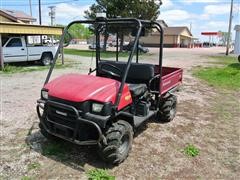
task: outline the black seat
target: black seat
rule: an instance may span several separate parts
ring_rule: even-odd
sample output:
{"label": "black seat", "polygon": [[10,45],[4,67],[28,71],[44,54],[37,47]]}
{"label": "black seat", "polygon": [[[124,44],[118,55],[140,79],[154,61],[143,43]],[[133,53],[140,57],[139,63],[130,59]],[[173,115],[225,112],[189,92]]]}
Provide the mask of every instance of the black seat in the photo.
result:
{"label": "black seat", "polygon": [[147,91],[147,87],[146,84],[128,84],[129,89],[133,97],[135,97],[139,96],[143,94]]}
{"label": "black seat", "polygon": [[[149,80],[154,77],[154,65],[152,64],[136,63],[132,63],[129,70],[126,81],[126,83],[141,84],[148,84]],[[105,73],[101,71],[101,66],[103,66],[105,64],[110,64],[115,66],[121,70],[123,74],[127,64],[126,62],[107,61],[100,61],[99,64],[98,75],[103,76],[105,75]],[[105,66],[105,69],[116,73],[118,74],[120,73],[110,66]]]}
{"label": "black seat", "polygon": [[[129,89],[133,97],[139,96],[144,94],[147,90],[147,84],[150,82],[148,81],[154,77],[154,68],[155,66],[151,64],[137,63],[132,63],[129,70],[126,81],[127,84],[128,82]],[[127,62],[106,61],[105,61],[101,61],[100,63],[99,61],[99,67],[98,72],[97,72],[99,76],[104,76],[105,74],[105,72],[101,71],[101,66],[103,66],[105,64],[109,64],[113,65],[121,70],[123,74],[127,64]],[[110,66],[105,66],[105,70],[106,69],[112,72],[119,74],[116,70]],[[117,78],[115,78],[118,80],[121,80]]]}

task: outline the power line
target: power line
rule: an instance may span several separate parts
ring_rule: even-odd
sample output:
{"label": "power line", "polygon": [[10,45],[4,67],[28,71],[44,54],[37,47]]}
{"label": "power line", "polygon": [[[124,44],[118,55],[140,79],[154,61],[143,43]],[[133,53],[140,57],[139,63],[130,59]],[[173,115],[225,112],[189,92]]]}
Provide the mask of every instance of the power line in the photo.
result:
{"label": "power line", "polygon": [[[42,5],[52,5],[62,3],[67,3],[76,1],[80,1],[78,0],[67,0],[69,1],[65,0],[66,1],[62,0],[64,1],[59,1],[47,3],[42,3]],[[197,2],[195,3],[193,2],[189,3],[185,3],[181,0],[172,0],[172,2],[174,2],[181,3],[186,5],[190,4],[188,5],[197,4],[208,4],[206,3]],[[2,2],[1,1],[1,6],[28,6],[28,4],[18,4],[20,5],[12,4],[5,4]],[[228,4],[230,3],[229,0],[223,0],[220,2],[213,2],[215,1],[211,2],[211,1],[208,3],[215,4]],[[9,1],[6,3],[19,3],[19,1],[21,2],[21,0],[20,0],[16,1]],[[89,2],[89,0],[81,0],[81,2]],[[31,5],[35,6],[38,6],[38,3],[34,3]],[[25,2],[25,0],[22,0],[23,1]]]}

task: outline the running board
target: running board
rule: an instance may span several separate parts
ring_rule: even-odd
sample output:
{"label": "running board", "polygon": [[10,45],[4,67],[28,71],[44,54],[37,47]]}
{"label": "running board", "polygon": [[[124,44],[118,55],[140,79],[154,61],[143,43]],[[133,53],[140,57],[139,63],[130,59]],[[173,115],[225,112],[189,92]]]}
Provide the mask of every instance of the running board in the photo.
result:
{"label": "running board", "polygon": [[134,126],[135,128],[139,127],[142,123],[146,121],[156,114],[156,111],[149,111],[148,115],[146,116],[134,116]]}

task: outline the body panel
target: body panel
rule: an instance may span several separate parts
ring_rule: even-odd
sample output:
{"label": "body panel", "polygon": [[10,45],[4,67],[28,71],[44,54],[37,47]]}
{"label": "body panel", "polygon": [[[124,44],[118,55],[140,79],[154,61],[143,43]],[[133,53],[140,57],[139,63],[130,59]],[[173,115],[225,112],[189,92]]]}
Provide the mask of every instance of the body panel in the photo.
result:
{"label": "body panel", "polygon": [[[119,81],[107,78],[90,75],[72,74],[68,74],[59,77],[48,83],[43,87],[48,90],[49,97],[50,96],[62,99],[75,102],[83,102],[88,100],[100,102],[108,102],[115,103],[117,94],[121,83]],[[118,110],[126,106],[131,103],[132,103],[132,99],[127,85],[125,85],[124,88],[120,103],[119,102]]]}

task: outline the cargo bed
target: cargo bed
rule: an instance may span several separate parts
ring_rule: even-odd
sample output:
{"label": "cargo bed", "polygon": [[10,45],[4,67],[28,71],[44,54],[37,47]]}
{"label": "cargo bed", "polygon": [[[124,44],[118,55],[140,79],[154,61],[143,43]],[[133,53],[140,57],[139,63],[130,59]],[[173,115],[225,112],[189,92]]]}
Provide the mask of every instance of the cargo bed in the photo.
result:
{"label": "cargo bed", "polygon": [[[183,71],[181,68],[167,67],[162,67],[162,75],[161,84],[159,84],[160,94],[162,95],[171,90],[175,88],[181,84],[182,83],[182,79]],[[159,66],[156,66],[156,70],[155,71],[156,75],[159,74]]]}

